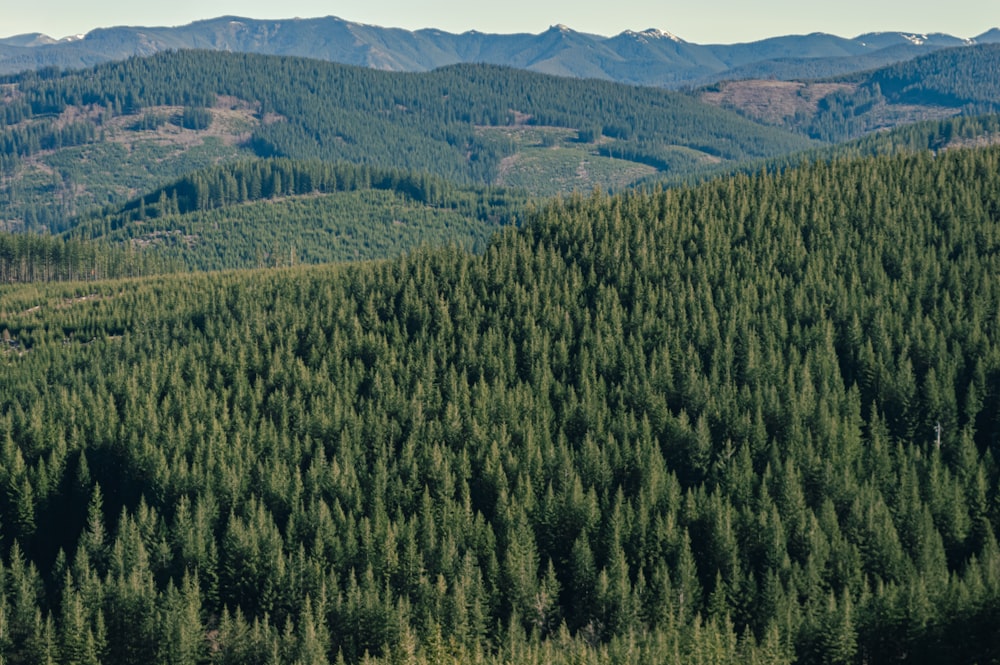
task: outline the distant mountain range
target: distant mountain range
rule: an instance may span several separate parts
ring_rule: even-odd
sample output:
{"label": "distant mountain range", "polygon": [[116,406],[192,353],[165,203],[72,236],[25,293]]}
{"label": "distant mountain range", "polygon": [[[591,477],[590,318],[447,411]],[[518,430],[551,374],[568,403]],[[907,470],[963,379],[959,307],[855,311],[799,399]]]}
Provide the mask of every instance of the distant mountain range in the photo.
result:
{"label": "distant mountain range", "polygon": [[974,44],[1000,43],[1000,30],[995,28],[968,40],[944,34],[915,34],[899,32],[870,33],[849,39],[821,33],[777,37],[750,43],[726,45],[698,45],[660,30],[627,31],[612,37],[581,33],[559,24],[540,34],[490,34],[474,31],[456,34],[434,29],[413,31],[354,23],[335,17],[309,19],[263,20],[227,16],[178,27],[117,27],[97,29],[85,35],[59,40],[37,33],[0,38],[0,74],[48,67],[75,68],[168,50],[200,49],[301,56],[392,71],[424,71],[459,63],[490,63],[564,76],[613,80],[626,83],[670,87],[701,85],[728,79],[761,78],[787,79],[814,78],[857,72],[907,60],[943,48]]}

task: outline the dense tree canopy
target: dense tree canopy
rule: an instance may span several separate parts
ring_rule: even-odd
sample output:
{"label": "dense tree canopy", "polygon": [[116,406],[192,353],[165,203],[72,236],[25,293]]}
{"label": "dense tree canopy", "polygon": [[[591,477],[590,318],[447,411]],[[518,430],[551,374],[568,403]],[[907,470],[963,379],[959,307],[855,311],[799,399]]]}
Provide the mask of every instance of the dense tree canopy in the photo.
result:
{"label": "dense tree canopy", "polygon": [[0,650],[6,663],[385,662],[804,662],[990,662],[999,658],[1000,568],[997,439],[1000,428],[1000,148],[819,163],[782,174],[731,178],[685,189],[563,200],[539,210],[525,227],[502,233],[481,256],[446,248],[364,265],[164,277],[86,284],[2,287],[0,372]]}

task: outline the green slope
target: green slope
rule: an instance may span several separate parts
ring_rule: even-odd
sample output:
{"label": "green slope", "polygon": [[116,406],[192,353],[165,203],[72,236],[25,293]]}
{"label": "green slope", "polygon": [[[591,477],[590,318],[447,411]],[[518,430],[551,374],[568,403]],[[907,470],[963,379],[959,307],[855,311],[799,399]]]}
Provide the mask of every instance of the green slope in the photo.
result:
{"label": "green slope", "polygon": [[451,208],[435,207],[416,202],[402,194],[378,190],[365,190],[355,192],[306,196],[237,205],[226,209],[167,216],[131,223],[127,227],[102,236],[102,240],[130,244],[136,254],[159,257],[171,265],[181,265],[191,270],[209,270],[279,266],[300,263],[328,263],[388,258],[426,245],[441,246],[455,244],[471,249],[482,248],[500,225]]}
{"label": "green slope", "polygon": [[939,50],[927,55],[873,70],[832,79],[809,81],[744,80],[719,83],[699,91],[698,98],[735,110],[760,121],[800,132],[815,139],[830,142],[848,141],[873,132],[889,130],[916,122],[940,120],[956,116],[981,115],[1000,111],[1000,93],[996,73],[1000,65],[1000,44],[979,44]]}
{"label": "green slope", "polygon": [[113,247],[127,246],[131,251],[159,264],[182,265],[194,271],[387,258],[424,245],[455,245],[479,250],[499,227],[515,224],[526,203],[525,196],[498,188],[457,187],[438,177],[341,163],[270,159],[233,162],[194,172],[124,205],[80,219],[68,237],[98,241]]}
{"label": "green slope", "polygon": [[1000,115],[962,115],[946,119],[912,123],[889,130],[869,134],[852,140],[769,159],[746,162],[735,167],[724,164],[704,165],[698,170],[674,178],[654,175],[636,183],[636,187],[667,186],[696,183],[737,174],[752,174],[760,171],[775,172],[815,162],[920,153],[935,153],[956,149],[1000,144]]}
{"label": "green slope", "polygon": [[451,248],[347,267],[298,268],[0,290],[0,535],[5,662],[284,663],[540,663],[839,662],[988,663],[1000,657],[995,628],[1000,606],[1000,472],[996,460],[1000,409],[1000,147],[850,160],[654,193],[570,198],[540,210],[526,226],[502,233],[482,255]]}
{"label": "green slope", "polygon": [[[29,73],[7,79],[0,123],[0,153],[5,171],[15,176],[5,191],[8,201],[0,211],[8,219],[24,218],[18,208],[44,199],[19,194],[24,168],[62,172],[47,161],[50,151],[114,141],[131,144],[140,139],[200,144],[207,132],[224,134],[224,141],[263,156],[334,160],[431,173],[461,183],[493,184],[500,176],[503,159],[517,153],[518,142],[481,129],[525,125],[562,128],[575,131],[581,147],[598,156],[603,151],[665,171],[687,169],[692,159],[676,157],[680,148],[695,152],[707,159],[733,161],[779,154],[809,146],[807,139],[758,124],[676,93],[603,82],[559,78],[492,66],[462,65],[422,74],[389,73],[303,59],[187,50],[103,65],[87,71]],[[158,115],[183,125],[183,113],[212,106],[209,127],[187,129],[157,120]],[[113,184],[89,195],[92,201],[125,185],[112,167],[100,170]],[[147,179],[140,192],[161,185],[153,165],[129,170]],[[220,129],[227,117],[242,111],[243,128]],[[549,173],[543,173],[527,187],[540,191],[550,187]],[[43,216],[52,228],[67,221],[51,210]]]}

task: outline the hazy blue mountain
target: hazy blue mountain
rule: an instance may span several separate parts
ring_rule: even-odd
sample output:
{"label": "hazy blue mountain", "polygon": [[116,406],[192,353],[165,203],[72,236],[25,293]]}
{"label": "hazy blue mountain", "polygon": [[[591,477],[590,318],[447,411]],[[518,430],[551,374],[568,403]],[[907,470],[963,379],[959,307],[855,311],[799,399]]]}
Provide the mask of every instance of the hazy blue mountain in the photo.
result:
{"label": "hazy blue mountain", "polygon": [[57,43],[57,40],[41,33],[28,33],[4,38],[0,38],[0,45],[19,47],[32,47],[49,45]]}
{"label": "hazy blue mountain", "polygon": [[901,32],[873,33],[849,39],[821,33],[777,37],[750,43],[697,45],[658,30],[628,31],[609,37],[579,32],[560,24],[538,34],[491,34],[474,31],[456,34],[434,29],[413,31],[360,24],[330,16],[310,19],[263,20],[226,16],[177,27],[115,27],[96,29],[78,39],[56,41],[44,35],[32,34],[0,39],[0,74],[45,67],[75,68],[166,50],[196,48],[278,55],[294,55],[393,71],[425,71],[457,63],[492,63],[565,76],[606,79],[635,84],[677,87],[751,76],[790,78],[842,75],[912,58],[942,48],[977,42],[1000,41],[1000,31],[992,30],[973,40],[941,34],[919,35]]}
{"label": "hazy blue mountain", "polygon": [[695,82],[695,84],[708,85],[721,80],[737,81],[755,79],[787,81],[821,79],[847,75],[876,69],[901,62],[905,62],[938,50],[938,47],[926,48],[908,42],[852,56],[780,58],[755,61],[729,69],[724,76],[710,74]]}
{"label": "hazy blue mountain", "polygon": [[973,43],[979,43],[980,39],[962,39],[942,33],[921,34],[898,32],[876,32],[860,35],[852,40],[869,48],[880,49],[902,45],[942,47],[950,47],[966,45]]}
{"label": "hazy blue mountain", "polygon": [[686,42],[667,33],[654,29],[649,29],[641,32],[627,31],[609,39],[605,43],[623,58],[621,66],[608,69],[608,73],[618,81],[640,84],[646,82],[649,72],[659,72],[659,84],[668,86],[689,81],[702,76],[711,77],[729,68],[727,64],[710,50],[702,46]]}
{"label": "hazy blue mountain", "polygon": [[794,35],[771,38],[755,42],[729,45],[710,45],[706,47],[730,68],[763,61],[788,58],[823,58],[853,56],[868,53],[872,50],[852,40],[822,33],[814,33],[807,35]]}
{"label": "hazy blue mountain", "polygon": [[976,43],[1000,43],[1000,29],[994,28],[975,38]]}

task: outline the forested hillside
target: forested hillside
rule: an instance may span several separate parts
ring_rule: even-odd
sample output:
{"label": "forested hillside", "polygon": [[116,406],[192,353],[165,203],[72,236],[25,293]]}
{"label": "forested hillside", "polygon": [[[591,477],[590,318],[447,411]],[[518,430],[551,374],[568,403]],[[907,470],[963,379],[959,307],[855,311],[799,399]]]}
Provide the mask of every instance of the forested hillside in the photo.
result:
{"label": "forested hillside", "polygon": [[570,198],[539,209],[526,226],[501,233],[483,254],[432,248],[387,262],[60,285],[6,286],[0,293],[0,544],[3,548],[0,653],[6,663],[583,662],[989,663],[1000,659],[1000,498],[996,450],[1000,419],[1000,148],[822,162],[777,175],[742,176],[677,190]]}
{"label": "forested hillside", "polygon": [[[515,190],[455,186],[436,176],[338,163],[281,159],[256,159],[224,163],[194,172],[124,204],[80,217],[62,239],[24,234],[0,236],[0,281],[9,282],[92,279],[153,274],[181,270],[210,270],[389,258],[422,246],[453,244],[479,251],[500,227],[518,223],[531,203]],[[731,175],[753,169],[776,171],[811,161],[945,150],[1000,142],[1000,117],[977,116],[914,124],[842,144],[738,166],[719,166],[714,176]],[[664,175],[653,175],[642,186],[648,188],[664,181]],[[712,170],[685,179],[707,179]]]}
{"label": "forested hillside", "polygon": [[499,188],[457,187],[438,177],[355,165],[281,159],[264,159],[229,163],[197,171],[122,206],[81,219],[66,236],[76,239],[92,240],[112,249],[126,246],[152,266],[181,266],[196,271],[389,258],[419,247],[455,245],[480,252],[499,227],[516,224],[528,204],[525,196]]}
{"label": "forested hillside", "polygon": [[996,115],[953,116],[943,120],[934,120],[912,123],[893,129],[869,134],[857,139],[745,165],[740,170],[730,170],[729,173],[750,173],[756,170],[779,170],[814,161],[825,161],[878,156],[889,156],[927,152],[935,153],[956,149],[994,145],[1000,142],[1000,116]]}
{"label": "forested hillside", "polygon": [[233,162],[199,170],[132,201],[81,217],[71,230],[57,237],[26,233],[0,233],[0,283],[94,280],[196,270],[273,267],[389,258],[425,246],[456,246],[480,252],[499,227],[516,225],[530,203],[523,195],[500,188],[455,186],[434,176],[345,164],[271,159]]}
{"label": "forested hillside", "polygon": [[810,163],[917,154],[927,152],[934,154],[962,148],[981,147],[1000,144],[1000,115],[970,115],[913,123],[889,130],[868,134],[860,138],[836,144],[823,146],[778,157],[747,162],[736,165],[719,165],[713,168],[673,178],[654,175],[635,184],[638,189],[660,186],[692,185],[705,182],[714,178],[751,175],[760,172],[777,173]]}
{"label": "forested hillside", "polygon": [[489,65],[459,65],[421,74],[390,73],[305,59],[199,51],[173,52],[69,72],[50,69],[7,77],[0,86],[0,222],[4,229],[64,231],[95,209],[143,196],[195,171],[256,156],[344,162],[432,175],[455,183],[517,187],[537,196],[600,189],[617,191],[647,180],[681,180],[809,150],[821,142],[840,142],[916,121],[997,111],[1000,100],[994,83],[1000,49],[996,44],[938,51],[907,63],[831,82],[732,82],[699,92],[698,97],[742,112],[753,120],[676,93],[591,80],[566,79]]}
{"label": "forested hillside", "polygon": [[995,113],[1000,109],[1000,88],[995,74],[1000,66],[1000,44],[988,44],[969,48],[946,49],[917,59],[878,70],[868,75],[857,75],[848,79],[856,81],[858,86],[853,92],[832,95],[821,102],[819,112],[809,125],[808,134],[822,140],[844,140],[898,123],[900,115],[924,109],[949,115]]}
{"label": "forested hillside", "polygon": [[993,110],[1000,101],[1000,81],[986,73],[995,72],[1000,60],[1000,44],[989,44],[967,49],[948,49],[905,63],[900,63],[877,71],[867,76],[858,77],[868,85],[878,85],[883,95],[897,102],[924,102],[929,99],[947,106],[982,105]]}
{"label": "forested hillside", "polygon": [[[210,159],[232,159],[233,144],[258,156],[340,161],[433,174],[461,184],[497,182],[527,148],[519,133],[527,126],[571,129],[572,136],[540,147],[558,149],[563,142],[586,148],[585,156],[577,156],[574,169],[588,159],[642,164],[664,172],[687,170],[708,164],[781,154],[811,146],[810,140],[701,103],[683,94],[598,81],[565,79],[488,65],[460,65],[422,74],[392,73],[296,58],[185,50],[106,64],[84,71],[45,70],[7,78],[0,89],[0,167],[6,175],[0,219],[27,219],[30,207],[47,228],[64,229],[74,208],[60,199],[83,197],[79,187],[90,174],[75,177],[73,165],[49,163],[52,151],[144,141],[160,148],[169,140],[187,149],[205,144],[205,137],[228,112],[231,129]],[[114,185],[102,184],[90,202],[97,205],[147,192],[184,173],[161,174],[158,154],[120,174],[111,159],[88,151],[69,161],[89,163]],[[144,169],[149,175],[143,183],[134,180]],[[535,178],[544,185],[550,178],[544,172]]]}
{"label": "forested hillside", "polygon": [[181,271],[185,265],[183,261],[167,258],[168,253],[140,252],[134,243],[130,245],[90,241],[25,233],[0,233],[0,284],[35,282],[103,280],[115,278],[139,276]]}
{"label": "forested hillside", "polygon": [[699,98],[739,111],[752,118],[797,131],[824,142],[848,141],[873,132],[922,121],[1000,112],[1000,89],[996,73],[1000,67],[1000,44],[981,44],[974,46],[946,49],[863,73],[828,80],[785,82],[770,80],[733,81],[716,84],[700,91]]}

